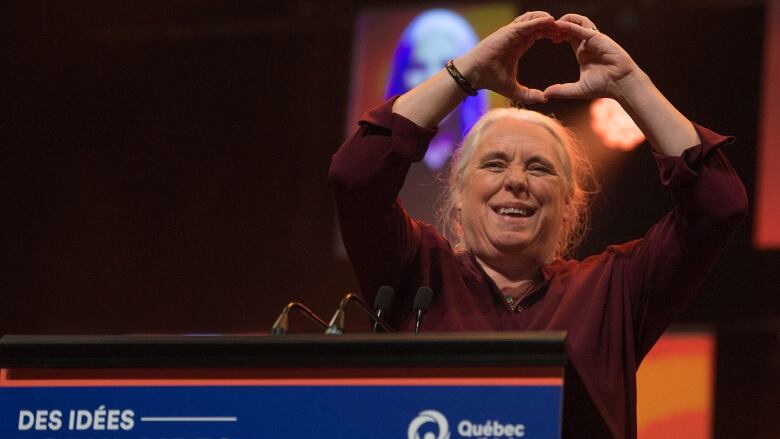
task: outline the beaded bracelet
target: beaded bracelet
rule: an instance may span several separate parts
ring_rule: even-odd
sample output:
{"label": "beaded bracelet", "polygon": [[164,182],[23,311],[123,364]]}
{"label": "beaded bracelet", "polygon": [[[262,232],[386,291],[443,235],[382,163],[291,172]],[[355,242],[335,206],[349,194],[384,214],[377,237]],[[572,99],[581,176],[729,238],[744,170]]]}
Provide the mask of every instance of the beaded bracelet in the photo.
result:
{"label": "beaded bracelet", "polygon": [[451,77],[456,81],[460,88],[470,96],[477,96],[477,91],[468,81],[456,68],[454,65],[453,60],[449,60],[447,63],[446,68]]}

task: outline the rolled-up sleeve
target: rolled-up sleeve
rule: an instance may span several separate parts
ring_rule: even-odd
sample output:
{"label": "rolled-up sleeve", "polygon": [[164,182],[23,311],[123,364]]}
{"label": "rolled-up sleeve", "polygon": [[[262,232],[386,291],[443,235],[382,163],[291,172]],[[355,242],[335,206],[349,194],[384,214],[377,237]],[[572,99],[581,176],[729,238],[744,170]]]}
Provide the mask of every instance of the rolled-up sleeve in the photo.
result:
{"label": "rolled-up sleeve", "polygon": [[405,266],[415,256],[420,240],[419,225],[411,219],[399,201],[398,196],[411,164],[422,159],[436,131],[419,126],[402,116],[392,113],[393,98],[363,115],[356,132],[352,134],[333,156],[329,173],[329,181],[334,191],[343,241],[364,296],[370,301],[378,287],[384,284],[394,284],[403,271]]}
{"label": "rolled-up sleeve", "polygon": [[679,158],[653,153],[659,169],[661,184],[670,191],[674,201],[674,209],[651,228],[643,239],[625,248],[628,288],[634,306],[637,355],[642,358],[661,334],[687,303],[715,263],[747,212],[747,195],[743,184],[721,150],[722,146],[734,143],[734,138],[720,135],[694,124],[702,144],[686,149]]}

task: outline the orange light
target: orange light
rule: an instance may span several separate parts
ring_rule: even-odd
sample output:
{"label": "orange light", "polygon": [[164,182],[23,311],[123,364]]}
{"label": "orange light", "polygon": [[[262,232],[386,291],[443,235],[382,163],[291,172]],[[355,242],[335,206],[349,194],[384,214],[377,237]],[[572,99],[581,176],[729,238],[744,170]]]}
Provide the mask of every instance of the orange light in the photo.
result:
{"label": "orange light", "polygon": [[659,340],[644,360],[637,373],[637,426],[639,439],[664,437],[669,438],[704,439],[711,437],[712,414],[714,397],[713,383],[714,379],[715,340],[713,335],[705,332],[681,333],[666,332]]}
{"label": "orange light", "polygon": [[645,137],[641,131],[616,100],[604,98],[593,100],[590,106],[590,111],[591,120],[590,124],[593,131],[602,141],[604,145],[612,149],[626,151],[634,150],[640,143],[644,141]]}

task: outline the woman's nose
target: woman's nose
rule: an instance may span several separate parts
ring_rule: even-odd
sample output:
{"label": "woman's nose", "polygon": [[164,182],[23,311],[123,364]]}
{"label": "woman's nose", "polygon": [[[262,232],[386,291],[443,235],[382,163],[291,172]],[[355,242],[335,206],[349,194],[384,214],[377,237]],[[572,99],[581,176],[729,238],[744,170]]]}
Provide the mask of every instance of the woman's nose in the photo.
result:
{"label": "woman's nose", "polygon": [[517,167],[510,167],[507,171],[504,184],[505,185],[505,189],[513,193],[526,191],[528,186],[527,175],[524,169]]}

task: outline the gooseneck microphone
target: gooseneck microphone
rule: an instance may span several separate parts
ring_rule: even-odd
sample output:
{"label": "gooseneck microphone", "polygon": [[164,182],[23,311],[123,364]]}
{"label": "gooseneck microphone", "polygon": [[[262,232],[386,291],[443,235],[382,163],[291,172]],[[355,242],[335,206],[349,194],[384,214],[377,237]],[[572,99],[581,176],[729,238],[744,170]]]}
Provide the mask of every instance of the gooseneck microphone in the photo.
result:
{"label": "gooseneck microphone", "polygon": [[332,317],[325,332],[326,335],[338,335],[343,334],[345,309],[350,302],[356,302],[359,306],[371,319],[373,321],[377,323],[387,332],[395,332],[381,317],[377,317],[371,309],[360,296],[353,293],[347,293],[342,299],[337,310]]}
{"label": "gooseneck microphone", "polygon": [[[392,308],[395,293],[392,287],[386,286],[381,286],[378,290],[374,302],[374,309],[376,317],[381,318]],[[378,331],[379,325],[378,321],[374,321],[372,330],[375,334]]]}
{"label": "gooseneck microphone", "polygon": [[325,328],[328,326],[326,322],[307,307],[301,303],[293,301],[287,304],[283,309],[273,325],[271,329],[271,335],[283,335],[287,333],[288,327],[288,314],[294,309],[299,309],[311,320]]}
{"label": "gooseneck microphone", "polygon": [[427,287],[420,287],[417,292],[414,301],[413,308],[417,313],[416,319],[415,332],[419,333],[424,314],[428,311],[432,303],[433,297],[433,291]]}

